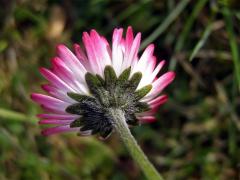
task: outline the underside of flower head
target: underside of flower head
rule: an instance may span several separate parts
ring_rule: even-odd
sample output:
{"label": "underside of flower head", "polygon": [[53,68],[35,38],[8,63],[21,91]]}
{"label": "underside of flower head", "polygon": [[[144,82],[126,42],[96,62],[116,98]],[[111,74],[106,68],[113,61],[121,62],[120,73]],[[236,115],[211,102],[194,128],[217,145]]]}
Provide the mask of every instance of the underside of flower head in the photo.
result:
{"label": "underside of flower head", "polygon": [[131,68],[127,68],[118,78],[114,70],[111,66],[106,66],[104,72],[104,79],[99,75],[94,75],[88,72],[85,77],[88,86],[91,93],[91,96],[82,95],[74,93],[68,93],[69,96],[79,102],[69,106],[66,110],[68,113],[80,115],[81,117],[72,122],[70,126],[73,127],[80,127],[80,131],[86,134],[86,132],[92,134],[99,133],[102,138],[106,138],[113,130],[113,121],[109,113],[109,108],[116,108],[122,110],[124,113],[126,121],[129,125],[137,125],[139,121],[136,116],[137,113],[141,113],[150,110],[149,105],[145,102],[138,101],[143,98],[151,89],[153,85],[147,85],[136,91],[142,76],[141,72],[134,73],[130,79],[129,79]]}
{"label": "underside of flower head", "polygon": [[94,30],[89,33],[83,33],[84,50],[78,45],[74,45],[75,55],[63,45],[57,46],[57,56],[52,59],[52,66],[51,70],[41,68],[39,72],[51,83],[41,86],[49,95],[38,94],[36,93],[32,94],[32,99],[41,105],[48,113],[38,115],[41,119],[39,124],[52,124],[57,126],[43,130],[44,136],[61,132],[73,131],[77,131],[82,135],[99,134],[101,138],[106,138],[110,134],[114,128],[113,122],[108,113],[108,108],[118,108],[124,112],[126,121],[129,125],[136,125],[140,123],[151,122],[155,120],[154,114],[160,105],[167,101],[167,95],[158,96],[164,88],[174,79],[175,75],[173,72],[168,72],[157,78],[157,75],[165,63],[162,61],[156,66],[156,59],[153,54],[154,46],[149,44],[139,59],[138,54],[141,35],[139,32],[134,38],[131,26],[129,27],[126,34],[126,38],[122,38],[123,29],[115,29],[113,35],[112,46],[109,45],[105,38],[101,36]]}

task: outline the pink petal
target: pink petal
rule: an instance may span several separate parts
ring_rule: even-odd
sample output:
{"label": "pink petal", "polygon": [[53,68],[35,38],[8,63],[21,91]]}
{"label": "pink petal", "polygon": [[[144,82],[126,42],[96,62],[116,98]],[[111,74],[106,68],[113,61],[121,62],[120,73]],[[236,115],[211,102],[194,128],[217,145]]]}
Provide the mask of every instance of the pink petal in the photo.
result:
{"label": "pink petal", "polygon": [[87,71],[86,70],[84,67],[74,54],[65,46],[61,44],[57,46],[57,53],[60,58],[61,58],[68,67],[70,69],[71,69],[74,74],[76,78],[82,82],[85,82],[85,75]]}
{"label": "pink petal", "polygon": [[97,74],[101,74],[102,76],[102,68],[100,62],[99,63],[98,58],[95,52],[94,46],[91,38],[87,32],[84,32],[83,35],[82,39],[87,53],[88,58],[92,71],[96,73]]}
{"label": "pink petal", "polygon": [[142,117],[138,117],[138,118],[141,124],[142,123],[151,123],[156,121],[157,119],[153,116],[144,116]]}
{"label": "pink petal", "polygon": [[66,125],[62,126],[59,126],[45,129],[42,131],[42,135],[47,136],[60,133],[66,132],[79,131],[80,129],[79,127],[75,128],[70,128],[70,125]]}
{"label": "pink petal", "polygon": [[56,57],[52,59],[53,71],[54,75],[55,74],[70,87],[76,91],[77,92],[81,93],[85,93],[87,92],[87,88],[84,88],[82,84],[81,86],[76,78],[76,77],[73,73],[60,58]]}
{"label": "pink petal", "polygon": [[123,54],[121,45],[123,29],[114,29],[112,40],[112,65],[114,69],[115,70],[117,75],[120,75],[121,71],[121,65],[123,61]]}
{"label": "pink petal", "polygon": [[84,83],[83,83],[77,79],[75,74],[69,69],[67,67],[62,60],[56,57],[56,58],[53,59],[52,62],[54,69],[53,69],[54,71],[53,72],[59,77],[67,84],[73,89],[77,92],[81,93],[82,94],[88,94],[88,90],[87,86],[84,80]]}
{"label": "pink petal", "polygon": [[151,91],[142,99],[145,100],[149,100],[155,97],[169,84],[173,81],[175,77],[175,73],[173,72],[168,72],[164,74],[159,78],[155,81],[154,81],[152,85],[153,85],[153,87]]}
{"label": "pink petal", "polygon": [[166,95],[162,95],[148,102],[148,104],[152,106],[162,104],[166,102],[168,98],[168,96]]}
{"label": "pink petal", "polygon": [[151,108],[150,112],[148,112],[152,114],[156,113],[160,106],[165,103],[168,99],[167,95],[163,95],[161,96],[160,96],[149,102],[149,104]]}
{"label": "pink petal", "polygon": [[160,96],[154,99],[147,103],[149,104],[151,109],[148,111],[141,113],[138,114],[138,116],[154,116],[152,115],[156,114],[157,111],[161,105],[165,103],[168,99],[167,95],[164,95]]}
{"label": "pink petal", "polygon": [[152,57],[151,56],[147,65],[146,65],[148,70],[148,74],[150,74],[150,72],[153,73],[153,71],[156,65],[156,58],[157,57],[153,56]]}
{"label": "pink petal", "polygon": [[75,119],[79,118],[79,115],[64,114],[38,114],[37,117],[45,119],[57,119],[62,120]]}
{"label": "pink petal", "polygon": [[73,78],[73,74],[72,72],[60,58],[56,57],[52,59],[53,72],[59,77],[66,83],[69,85],[71,82],[72,84]]}
{"label": "pink petal", "polygon": [[164,74],[158,79],[153,83],[153,87],[157,89],[157,91],[161,92],[159,91],[161,91],[169,84],[173,81],[175,77],[175,73],[173,72],[168,72]]}
{"label": "pink petal", "polygon": [[48,108],[51,108],[62,111],[65,111],[66,107],[68,107],[70,104],[60,100],[53,97],[41,94],[35,93],[31,94],[32,101],[33,100],[38,103]]}
{"label": "pink petal", "polygon": [[43,105],[41,105],[42,109],[46,111],[46,112],[59,114],[63,114],[63,115],[67,114],[65,111],[65,110],[54,107],[47,107]]}
{"label": "pink petal", "polygon": [[131,64],[131,60],[129,63],[128,59],[129,61],[129,57],[131,50],[131,49],[134,39],[133,31],[131,26],[129,26],[126,33],[126,37],[125,40],[122,41],[122,45],[124,46],[124,62],[122,70],[123,70]]}
{"label": "pink petal", "polygon": [[137,69],[141,69],[141,70],[145,68],[149,62],[149,60],[151,60],[153,55],[154,49],[154,45],[152,44],[150,44],[144,51],[141,57],[138,62],[137,67]]}
{"label": "pink petal", "polygon": [[135,38],[132,44],[131,49],[129,54],[128,55],[126,51],[126,54],[125,52],[126,58],[124,58],[124,63],[123,61],[122,69],[125,69],[134,64],[135,64],[135,63],[137,60],[137,54],[139,50],[141,38],[141,33],[138,33]]}
{"label": "pink petal", "polygon": [[126,44],[125,45],[126,49],[126,53],[129,54],[131,49],[131,46],[133,42],[134,36],[133,35],[133,31],[131,26],[130,25],[127,29],[126,36]]}
{"label": "pink petal", "polygon": [[157,66],[154,70],[153,72],[149,77],[148,81],[151,82],[155,79],[157,75],[160,71],[164,65],[165,64],[165,60],[162,60]]}
{"label": "pink petal", "polygon": [[75,53],[77,57],[84,66],[88,72],[89,71],[92,72],[90,65],[85,53],[80,46],[81,45],[75,44],[74,43],[74,47]]}
{"label": "pink petal", "polygon": [[49,81],[55,86],[58,88],[59,88],[67,92],[77,92],[74,90],[68,85],[57,76],[49,70],[45,68],[41,68],[40,71],[41,74]]}
{"label": "pink petal", "polygon": [[150,84],[151,84],[151,80],[150,82],[149,79],[151,76],[151,75],[156,63],[156,59],[153,55],[154,47],[154,45],[152,44],[148,46],[143,53],[140,59],[134,67],[132,73],[132,74],[136,72],[142,72],[143,76],[141,80],[137,89],[139,89],[144,86]]}
{"label": "pink petal", "polygon": [[66,125],[71,124],[74,120],[75,119],[71,120],[61,120],[47,119],[42,119],[44,120],[40,120],[39,123],[40,124],[49,124],[62,125]]}
{"label": "pink petal", "polygon": [[111,65],[111,60],[107,50],[106,42],[102,40],[102,39],[99,35],[95,30],[91,30],[90,35],[91,36],[95,51],[97,57],[102,67],[102,69],[104,69],[106,65]]}
{"label": "pink petal", "polygon": [[50,95],[56,98],[66,102],[73,103],[75,102],[72,98],[68,97],[67,93],[62,91],[59,89],[55,87],[48,84],[44,85],[41,86],[43,90],[44,90]]}

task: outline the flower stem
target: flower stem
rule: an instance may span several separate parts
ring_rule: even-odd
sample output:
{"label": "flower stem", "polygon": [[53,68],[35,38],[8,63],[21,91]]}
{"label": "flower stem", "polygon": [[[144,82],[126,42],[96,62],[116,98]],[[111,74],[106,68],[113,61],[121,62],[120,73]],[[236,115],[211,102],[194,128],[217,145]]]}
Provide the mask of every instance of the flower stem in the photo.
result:
{"label": "flower stem", "polygon": [[138,145],[135,139],[132,135],[125,120],[124,114],[125,113],[118,109],[110,109],[110,115],[111,115],[114,122],[115,128],[116,130],[119,134],[122,140],[127,148],[130,152],[133,158],[138,164],[144,173],[147,178],[147,179],[154,180],[163,180],[163,178],[157,171],[145,155],[144,153]]}
{"label": "flower stem", "polygon": [[38,120],[34,117],[31,117],[19,112],[14,111],[0,108],[0,118],[2,118],[8,120],[23,122],[27,122],[34,123],[34,125],[37,121]]}

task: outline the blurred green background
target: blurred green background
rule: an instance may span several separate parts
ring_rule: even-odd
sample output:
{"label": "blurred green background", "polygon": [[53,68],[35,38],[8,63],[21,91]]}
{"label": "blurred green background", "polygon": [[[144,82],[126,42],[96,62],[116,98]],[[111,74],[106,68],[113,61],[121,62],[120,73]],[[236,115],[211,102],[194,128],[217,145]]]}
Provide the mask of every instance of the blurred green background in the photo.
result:
{"label": "blurred green background", "polygon": [[155,53],[159,60],[166,59],[168,63],[163,72],[169,69],[176,71],[177,75],[175,81],[165,91],[169,96],[169,101],[159,109],[158,122],[133,128],[132,131],[145,153],[166,179],[182,179],[229,180],[240,179],[240,123],[239,119],[240,111],[240,62],[239,55],[240,33],[240,10],[238,0],[154,0],[121,0],[82,0],[78,1],[70,0],[16,0],[1,0],[0,17],[0,180],[18,179],[29,180],[68,179],[73,180],[81,179],[88,180],[95,179],[99,180],[146,179],[131,158],[115,133],[105,141],[101,141],[94,137],[79,137],[74,134],[55,135],[47,138],[40,135],[41,128],[37,123],[36,114],[42,112],[40,108],[29,99],[30,92],[42,92],[40,85],[47,82],[40,75],[38,68],[42,66],[50,67],[50,59],[55,53],[55,46],[60,43],[66,43],[71,49],[73,42],[80,42],[82,33],[93,28],[111,40],[113,28],[132,26],[136,32],[141,31],[143,38],[142,49],[152,42],[156,45]]}

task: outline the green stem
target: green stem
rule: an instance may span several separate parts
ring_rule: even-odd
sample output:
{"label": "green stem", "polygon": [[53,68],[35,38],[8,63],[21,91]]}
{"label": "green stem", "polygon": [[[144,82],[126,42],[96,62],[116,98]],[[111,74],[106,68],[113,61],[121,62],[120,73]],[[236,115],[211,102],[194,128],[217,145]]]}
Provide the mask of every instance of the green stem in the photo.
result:
{"label": "green stem", "polygon": [[157,171],[145,155],[144,153],[138,145],[135,139],[132,135],[125,120],[124,114],[121,110],[117,109],[110,109],[110,115],[112,116],[114,123],[116,131],[118,132],[123,142],[127,148],[130,152],[133,158],[138,164],[144,173],[148,180],[163,180],[163,178]]}
{"label": "green stem", "polygon": [[30,117],[25,115],[25,114],[17,112],[10,110],[0,108],[0,118],[11,120],[22,122],[25,122],[36,123],[37,121],[38,120],[34,117]]}

